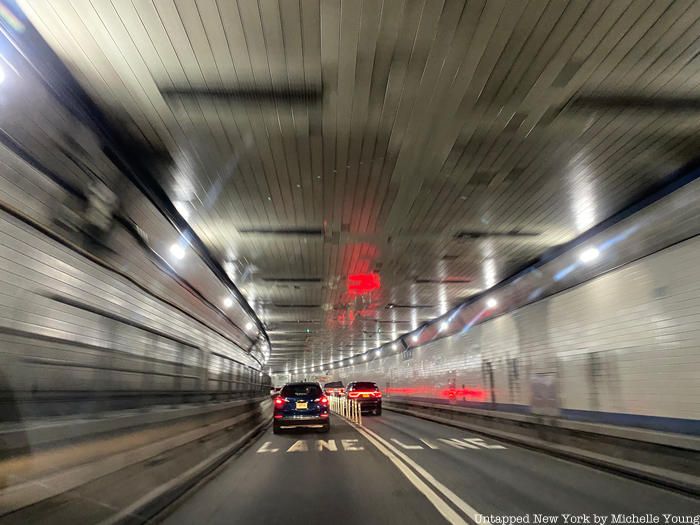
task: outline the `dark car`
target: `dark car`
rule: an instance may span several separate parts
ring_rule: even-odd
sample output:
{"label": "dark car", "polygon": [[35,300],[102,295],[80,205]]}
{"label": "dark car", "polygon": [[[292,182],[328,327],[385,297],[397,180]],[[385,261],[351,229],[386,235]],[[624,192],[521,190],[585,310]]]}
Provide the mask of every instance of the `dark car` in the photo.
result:
{"label": "dark car", "polygon": [[345,389],[342,381],[337,381],[324,384],[324,389],[326,396],[341,397],[345,395]]}
{"label": "dark car", "polygon": [[273,423],[273,432],[277,434],[286,429],[301,428],[318,429],[323,432],[328,432],[330,428],[330,419],[329,400],[318,383],[308,382],[292,383],[285,385],[274,400]]}
{"label": "dark car", "polygon": [[371,412],[375,415],[381,415],[382,409],[382,394],[375,382],[365,382],[359,381],[349,383],[347,387],[347,397],[352,400],[357,401],[360,405],[362,412]]}

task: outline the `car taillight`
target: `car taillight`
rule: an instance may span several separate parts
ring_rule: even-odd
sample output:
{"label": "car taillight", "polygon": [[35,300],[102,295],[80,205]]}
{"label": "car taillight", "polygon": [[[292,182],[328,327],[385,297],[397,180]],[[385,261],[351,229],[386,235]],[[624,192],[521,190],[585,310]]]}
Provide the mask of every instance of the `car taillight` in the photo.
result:
{"label": "car taillight", "polygon": [[329,404],[329,399],[325,396],[324,396],[320,398],[320,404],[323,406],[328,406]]}
{"label": "car taillight", "polygon": [[349,392],[348,395],[349,398],[354,398],[352,399],[359,397],[359,392]]}
{"label": "car taillight", "polygon": [[285,405],[285,399],[281,397],[277,397],[274,399],[274,403],[275,407],[280,408]]}
{"label": "car taillight", "polygon": [[374,394],[375,399],[376,398],[380,398],[382,397],[382,393],[378,391],[377,390]]}

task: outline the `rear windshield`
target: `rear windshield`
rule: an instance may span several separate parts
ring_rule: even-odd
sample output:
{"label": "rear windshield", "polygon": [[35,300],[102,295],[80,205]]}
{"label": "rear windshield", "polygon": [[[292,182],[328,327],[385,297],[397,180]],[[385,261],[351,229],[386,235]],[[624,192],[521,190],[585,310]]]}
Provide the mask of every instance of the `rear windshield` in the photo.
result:
{"label": "rear windshield", "polygon": [[281,397],[305,397],[307,396],[320,397],[322,394],[320,387],[315,384],[301,383],[303,384],[292,384],[284,386],[281,392]]}
{"label": "rear windshield", "polygon": [[376,383],[370,382],[358,382],[353,385],[352,389],[355,390],[377,390],[377,386]]}
{"label": "rear windshield", "polygon": [[326,383],[324,386],[324,388],[341,388],[343,387],[343,383],[339,381],[338,382],[334,382]]}

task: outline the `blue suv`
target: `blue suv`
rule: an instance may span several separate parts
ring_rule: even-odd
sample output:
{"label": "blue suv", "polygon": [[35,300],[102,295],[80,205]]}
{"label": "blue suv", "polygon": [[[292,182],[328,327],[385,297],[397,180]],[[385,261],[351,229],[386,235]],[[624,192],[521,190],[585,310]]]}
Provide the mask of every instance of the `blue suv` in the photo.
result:
{"label": "blue suv", "polygon": [[330,419],[329,400],[318,383],[308,382],[301,383],[290,383],[285,385],[278,396],[274,399],[273,424],[273,431],[276,435],[285,429],[300,428],[318,429],[322,432],[328,432],[330,428]]}

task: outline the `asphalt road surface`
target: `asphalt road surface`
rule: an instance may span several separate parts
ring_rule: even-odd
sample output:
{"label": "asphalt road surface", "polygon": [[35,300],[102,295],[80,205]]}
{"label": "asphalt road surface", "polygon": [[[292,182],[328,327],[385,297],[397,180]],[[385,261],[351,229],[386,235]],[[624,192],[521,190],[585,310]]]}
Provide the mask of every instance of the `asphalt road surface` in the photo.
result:
{"label": "asphalt road surface", "polygon": [[507,521],[521,519],[521,523],[567,525],[613,525],[616,517],[643,519],[649,513],[659,517],[659,525],[666,525],[664,514],[675,516],[700,515],[700,501],[684,495],[437,423],[385,411],[382,417],[363,417],[363,428],[356,428],[333,416],[331,433],[296,432],[275,436],[269,429],[239,456],[230,461],[215,477],[185,498],[165,520],[170,524],[210,523],[217,524],[308,524],[325,523],[332,525],[477,523],[516,523]]}

